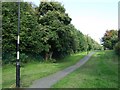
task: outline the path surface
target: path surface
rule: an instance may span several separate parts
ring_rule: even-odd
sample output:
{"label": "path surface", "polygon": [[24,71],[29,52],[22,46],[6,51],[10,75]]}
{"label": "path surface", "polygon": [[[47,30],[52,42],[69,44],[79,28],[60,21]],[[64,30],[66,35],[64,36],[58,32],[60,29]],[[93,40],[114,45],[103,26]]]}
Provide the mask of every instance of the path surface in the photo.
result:
{"label": "path surface", "polygon": [[94,53],[95,52],[93,52],[89,54],[82,59],[74,65],[67,68],[63,70],[48,76],[40,79],[33,82],[33,85],[30,86],[30,88],[49,88],[53,85],[58,81],[64,77],[68,74],[72,72],[87,62]]}

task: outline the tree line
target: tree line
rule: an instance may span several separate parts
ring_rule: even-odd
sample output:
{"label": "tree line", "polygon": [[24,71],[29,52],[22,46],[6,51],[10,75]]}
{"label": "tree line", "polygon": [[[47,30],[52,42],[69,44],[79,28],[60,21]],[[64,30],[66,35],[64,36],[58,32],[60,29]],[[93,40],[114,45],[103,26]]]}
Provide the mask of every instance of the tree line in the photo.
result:
{"label": "tree line", "polygon": [[[90,37],[86,35],[84,35],[79,29],[78,31],[72,23],[71,25],[72,18],[69,16],[64,7],[60,2],[53,2],[49,1],[51,2],[40,2],[40,6],[33,5],[35,4],[25,2],[21,2],[20,13],[20,27],[20,57],[22,62],[29,62],[28,57],[32,56],[36,56],[40,58],[42,58],[47,61],[48,60],[56,59],[56,60],[70,54],[88,50],[97,50],[101,49],[101,46],[94,40]],[[3,2],[2,5],[2,53],[3,63],[11,63],[15,61],[16,59],[16,52],[17,32],[18,12],[18,7],[17,3],[13,2]]]}

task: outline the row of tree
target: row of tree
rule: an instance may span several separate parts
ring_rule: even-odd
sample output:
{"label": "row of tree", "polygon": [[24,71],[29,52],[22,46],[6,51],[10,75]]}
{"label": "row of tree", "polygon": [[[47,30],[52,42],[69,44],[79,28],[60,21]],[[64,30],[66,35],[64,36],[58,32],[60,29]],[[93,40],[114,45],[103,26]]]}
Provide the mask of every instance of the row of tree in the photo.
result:
{"label": "row of tree", "polygon": [[[37,6],[36,6],[30,3],[25,2],[21,2],[21,6],[20,10],[21,14],[20,23],[21,23],[20,34],[20,52],[22,56],[20,56],[26,58],[26,56],[30,54],[35,55],[41,56],[42,57],[46,60],[48,60],[54,58],[56,59],[59,58],[63,57],[72,53],[80,52],[81,51],[101,49],[101,46],[89,36],[85,35],[74,27],[75,26],[71,24],[71,20],[72,20],[69,16],[65,11],[66,11],[64,7],[61,3],[57,2],[41,2],[38,8]],[[7,63],[10,62],[14,62],[16,58],[16,49],[17,31],[17,27],[18,15],[17,10],[18,12],[18,7],[17,3],[9,2],[3,2],[2,5],[2,15],[3,19],[2,24],[2,36],[3,40],[2,45],[3,51],[3,62]]]}

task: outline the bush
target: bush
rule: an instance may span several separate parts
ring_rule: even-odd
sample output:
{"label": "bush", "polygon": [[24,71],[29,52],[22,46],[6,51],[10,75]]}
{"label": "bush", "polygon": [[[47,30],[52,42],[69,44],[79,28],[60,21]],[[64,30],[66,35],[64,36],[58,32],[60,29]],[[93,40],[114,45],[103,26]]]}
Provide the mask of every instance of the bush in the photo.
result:
{"label": "bush", "polygon": [[28,61],[28,59],[27,61],[28,57],[25,53],[21,53],[20,55],[20,59],[22,63],[27,63]]}
{"label": "bush", "polygon": [[116,42],[115,48],[114,48],[116,53],[119,55],[120,55],[120,40],[117,44]]}
{"label": "bush", "polygon": [[[17,59],[16,53],[11,53],[13,52],[4,54],[2,58],[3,62],[1,63],[6,64],[14,64],[15,66],[16,62],[16,57]],[[24,53],[20,53],[20,62],[25,63],[29,62],[28,61],[28,56]]]}
{"label": "bush", "polygon": [[2,65],[7,64],[13,64],[16,60],[16,53],[12,52],[8,52],[10,53],[2,53]]}

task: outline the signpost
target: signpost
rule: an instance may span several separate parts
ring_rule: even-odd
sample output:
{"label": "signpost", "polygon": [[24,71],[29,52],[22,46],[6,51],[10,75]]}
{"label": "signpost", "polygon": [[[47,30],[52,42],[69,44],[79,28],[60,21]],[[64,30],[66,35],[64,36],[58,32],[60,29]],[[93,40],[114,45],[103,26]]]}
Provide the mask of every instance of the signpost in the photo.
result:
{"label": "signpost", "polygon": [[16,87],[19,88],[20,86],[20,65],[19,56],[19,52],[20,38],[19,34],[20,32],[20,1],[18,1],[18,26],[17,39],[17,54],[16,67]]}

